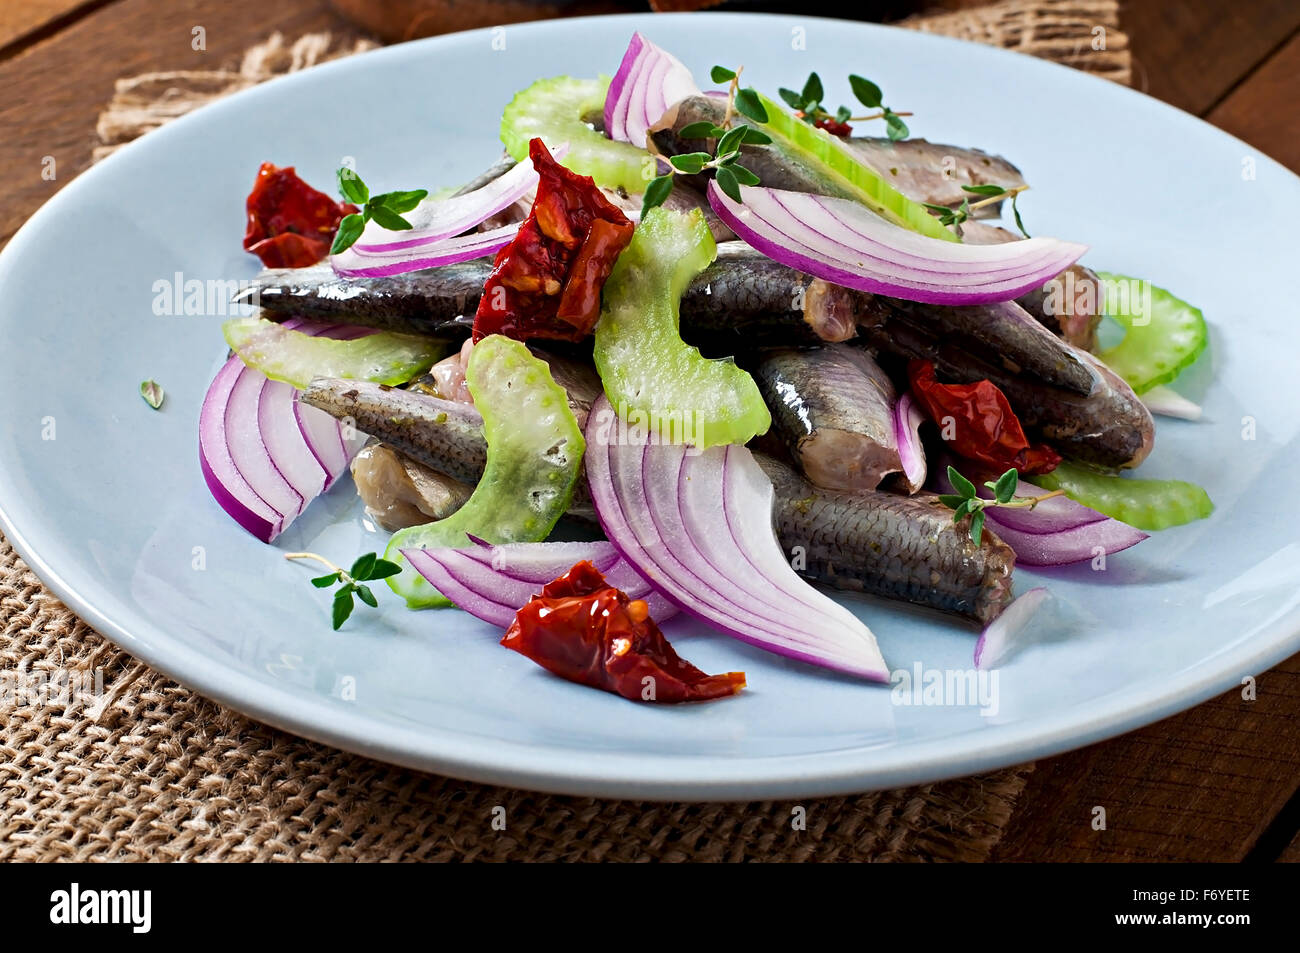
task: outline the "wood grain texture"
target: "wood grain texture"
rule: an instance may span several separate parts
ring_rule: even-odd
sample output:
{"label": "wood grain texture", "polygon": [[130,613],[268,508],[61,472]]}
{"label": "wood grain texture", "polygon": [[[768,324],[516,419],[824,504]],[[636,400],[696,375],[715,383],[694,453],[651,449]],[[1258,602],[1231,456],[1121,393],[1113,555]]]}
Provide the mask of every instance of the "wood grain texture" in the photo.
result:
{"label": "wood grain texture", "polygon": [[[8,174],[6,194],[0,205],[0,242],[7,241],[18,227],[59,188],[89,166],[97,115],[111,96],[116,78],[153,70],[208,69],[237,64],[244,50],[276,29],[293,38],[307,31],[342,28],[345,22],[321,0],[277,0],[271,19],[265,0],[225,0],[220,4],[189,0],[122,0],[93,12],[67,28],[0,63],[0,87],[6,91],[0,102],[0,126],[7,134],[0,138],[0,165]],[[192,29],[200,25],[206,30],[206,51],[192,49]],[[41,178],[45,156],[55,158],[56,177],[52,182]]]}
{"label": "wood grain texture", "polygon": [[[1120,738],[1039,762],[994,858],[1000,860],[1067,861],[1237,861],[1243,859],[1300,784],[1300,659],[1300,655],[1257,677],[1255,701],[1245,701],[1237,689],[1193,709]],[[1105,808],[1106,830],[1095,830],[1092,823],[1095,807]]]}
{"label": "wood grain texture", "polygon": [[76,14],[78,10],[96,5],[96,0],[4,0],[0,5],[0,51],[59,20]]}
{"label": "wood grain texture", "polygon": [[1300,172],[1300,110],[1296,106],[1300,93],[1300,35],[1296,35],[1208,114],[1206,118],[1215,125],[1255,146],[1294,171]]}
{"label": "wood grain texture", "polygon": [[1181,0],[1174,2],[1147,0],[1125,0],[1121,8],[1120,25],[1129,34],[1134,63],[1134,86],[1193,114],[1202,115],[1300,26],[1300,4],[1293,0]]}

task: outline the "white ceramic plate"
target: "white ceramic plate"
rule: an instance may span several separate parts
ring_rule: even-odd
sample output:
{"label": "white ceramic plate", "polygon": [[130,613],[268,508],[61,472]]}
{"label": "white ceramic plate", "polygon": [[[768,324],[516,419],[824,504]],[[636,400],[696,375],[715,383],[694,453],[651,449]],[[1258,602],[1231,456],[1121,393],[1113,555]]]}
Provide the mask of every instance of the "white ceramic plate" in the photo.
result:
{"label": "white ceramic plate", "polygon": [[[819,795],[918,782],[1029,760],[1120,733],[1202,701],[1300,648],[1300,544],[1286,493],[1296,488],[1300,334],[1292,296],[1300,180],[1241,142],[1140,94],[1046,62],[922,34],[829,20],[695,14],[568,20],[456,35],[380,50],[256,87],[151,133],[68,185],[19,232],[0,258],[0,526],[29,563],[66,602],[125,649],[200,692],[272,724],[361,753],[466,778],[569,793],[705,799]],[[745,669],[751,686],[738,698],[701,706],[648,707],[562,681],[496,644],[495,632],[458,611],[407,613],[390,595],[381,614],[361,608],[341,633],[328,628],[328,595],[308,586],[309,569],[279,558],[290,549],[313,549],[342,561],[385,542],[365,527],[350,486],[339,485],[271,548],[242,532],[209,498],[197,467],[196,421],[206,385],[224,355],[219,315],[156,316],[157,281],[249,278],[257,263],[242,251],[243,201],[261,160],[295,165],[308,181],[327,189],[345,156],[378,188],[436,187],[465,180],[496,157],[499,111],[515,91],[544,75],[612,73],[634,28],[675,52],[702,78],[714,62],[746,65],[746,78],[764,89],[796,84],[817,68],[837,102],[852,71],[875,78],[921,137],[996,150],[1018,163],[1035,189],[1020,203],[1031,231],[1087,241],[1093,266],[1144,276],[1200,305],[1213,325],[1212,365],[1202,374],[1207,423],[1160,422],[1156,451],[1142,474],[1201,482],[1219,506],[1211,520],[1159,534],[1095,572],[1088,566],[1018,575],[1018,590],[1045,583],[1061,598],[1069,622],[998,670],[995,711],[968,704],[901,705],[893,692],[784,661],[682,621],[666,628],[683,655],[709,671]],[[970,669],[974,633],[962,624],[892,603],[847,599],[874,628],[893,669],[963,673]],[[164,411],[152,412],[136,391],[151,376],[168,390]]]}

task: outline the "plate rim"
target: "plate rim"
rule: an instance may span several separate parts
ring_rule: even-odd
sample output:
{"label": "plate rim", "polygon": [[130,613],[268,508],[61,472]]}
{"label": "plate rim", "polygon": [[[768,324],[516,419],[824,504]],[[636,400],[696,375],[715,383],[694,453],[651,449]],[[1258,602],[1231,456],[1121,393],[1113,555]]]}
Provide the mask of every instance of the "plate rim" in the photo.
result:
{"label": "plate rim", "polygon": [[[953,756],[950,736],[892,747],[882,761],[870,755],[877,745],[811,753],[734,759],[685,754],[630,755],[557,745],[536,746],[500,738],[484,739],[441,726],[407,726],[382,713],[332,703],[287,685],[269,685],[212,662],[208,656],[172,637],[142,612],[120,625],[79,590],[96,588],[92,579],[77,586],[39,553],[6,502],[11,493],[0,493],[0,527],[16,552],[67,607],[121,649],[189,689],[256,720],[305,738],[390,763],[478,782],[569,795],[658,800],[720,801],[840,795],[967,776],[1058,754],[1133,730],[1194,706],[1238,684],[1242,674],[1259,674],[1300,650],[1300,606],[1259,629],[1251,640],[1228,653],[1203,656],[1154,689],[1143,682],[1094,700],[1091,715],[1082,719],[1068,708],[1048,718],[987,728],[975,753]],[[357,69],[359,58],[417,56],[423,50],[491,35],[490,27],[386,46],[276,78],[214,102],[129,143],[61,188],[23,223],[0,254],[0,279],[45,222],[118,162],[118,153],[164,147],[169,136],[217,110],[237,108],[273,88],[312,81],[318,70]],[[939,35],[847,20],[746,12],[705,12],[686,14],[635,13],[510,24],[508,29],[532,32],[579,30],[589,21],[624,21],[634,30],[678,20],[807,21],[864,31],[925,37],[914,42],[970,45],[1019,69],[1055,69],[1070,73],[1074,82],[1102,84],[1155,105],[1242,146],[1294,180],[1297,176],[1258,149],[1194,116],[1139,91],[1057,63]],[[0,481],[12,491],[14,466],[0,460]],[[75,576],[79,565],[73,562],[66,576]]]}

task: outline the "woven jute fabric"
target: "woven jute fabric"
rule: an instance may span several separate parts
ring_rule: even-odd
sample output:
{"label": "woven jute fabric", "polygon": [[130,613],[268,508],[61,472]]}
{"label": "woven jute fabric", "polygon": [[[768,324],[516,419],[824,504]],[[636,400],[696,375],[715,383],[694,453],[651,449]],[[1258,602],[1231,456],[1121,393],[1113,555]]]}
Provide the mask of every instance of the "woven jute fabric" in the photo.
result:
{"label": "woven jute fabric", "polygon": [[[652,803],[545,795],[465,782],[386,765],[276,731],[204,699],[114,647],[61,604],[0,536],[0,861],[15,860],[593,860],[642,861],[719,860],[983,860],[995,846],[1032,768],[1031,764],[978,777],[849,797],[735,804]],[[311,33],[290,43],[277,34],[250,50],[237,67],[223,71],[150,74],[123,79],[97,127],[106,152],[195,107],[268,78],[374,45],[363,39]],[[1113,2],[1040,2],[1006,2],[904,24],[1062,59],[1120,81],[1127,80],[1127,51]],[[1106,30],[1106,50],[1089,47],[1097,25]]]}

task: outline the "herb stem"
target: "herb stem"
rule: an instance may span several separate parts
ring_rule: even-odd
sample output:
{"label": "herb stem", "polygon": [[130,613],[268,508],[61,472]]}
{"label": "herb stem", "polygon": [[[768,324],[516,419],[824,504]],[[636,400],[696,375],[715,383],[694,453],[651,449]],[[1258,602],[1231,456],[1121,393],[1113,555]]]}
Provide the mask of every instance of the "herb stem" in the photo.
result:
{"label": "herb stem", "polygon": [[341,579],[348,582],[352,581],[351,577],[347,572],[320,555],[308,552],[285,553],[284,558],[288,560],[313,560],[323,565],[331,571],[339,573]]}
{"label": "herb stem", "polygon": [[1029,185],[1026,184],[1007,189],[1003,192],[972,203],[967,206],[968,210],[973,210],[1009,199],[1028,189]]}
{"label": "herb stem", "polygon": [[889,114],[899,117],[909,117],[915,115],[914,112],[908,111],[880,111],[873,114],[858,116],[850,116],[844,121],[849,123],[856,122],[863,122],[872,120],[885,118]]}
{"label": "herb stem", "polygon": [[1038,504],[1049,499],[1066,495],[1063,489],[1058,489],[1039,496],[1018,498],[1006,503],[1000,503],[992,500],[984,502],[980,508],[994,507],[999,508],[1027,508],[1032,510]]}
{"label": "herb stem", "polygon": [[734,111],[734,106],[735,100],[739,87],[740,76],[743,72],[744,66],[740,65],[737,69],[729,84],[728,99],[723,121],[720,126],[725,129],[729,129]]}

